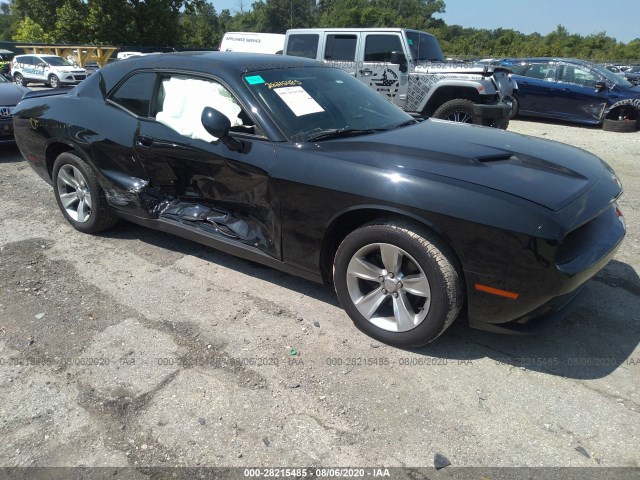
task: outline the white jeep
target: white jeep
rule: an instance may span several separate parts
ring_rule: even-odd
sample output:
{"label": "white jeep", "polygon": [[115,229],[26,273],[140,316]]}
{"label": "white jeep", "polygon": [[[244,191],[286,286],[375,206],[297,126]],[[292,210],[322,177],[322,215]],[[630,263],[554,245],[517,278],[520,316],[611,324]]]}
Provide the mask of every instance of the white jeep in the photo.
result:
{"label": "white jeep", "polygon": [[512,110],[512,95],[516,86],[509,75],[509,69],[469,63],[456,63],[446,62],[438,41],[433,35],[421,31],[398,28],[319,28],[315,29],[290,29],[286,33],[284,54],[310,58],[323,65],[341,68],[410,114],[467,123],[473,123],[506,129]]}

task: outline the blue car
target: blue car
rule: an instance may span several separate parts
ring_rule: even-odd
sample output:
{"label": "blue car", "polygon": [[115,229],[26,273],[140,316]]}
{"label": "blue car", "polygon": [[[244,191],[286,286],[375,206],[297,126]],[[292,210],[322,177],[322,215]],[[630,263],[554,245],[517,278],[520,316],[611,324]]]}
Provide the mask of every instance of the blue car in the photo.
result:
{"label": "blue car", "polygon": [[583,60],[556,58],[526,58],[522,59],[504,59],[494,62],[511,69],[518,88],[514,98],[513,116],[517,115],[543,117],[572,122],[596,125],[605,124],[609,129],[622,131],[622,127],[635,129],[640,115],[640,87],[633,85],[622,77],[600,66]]}

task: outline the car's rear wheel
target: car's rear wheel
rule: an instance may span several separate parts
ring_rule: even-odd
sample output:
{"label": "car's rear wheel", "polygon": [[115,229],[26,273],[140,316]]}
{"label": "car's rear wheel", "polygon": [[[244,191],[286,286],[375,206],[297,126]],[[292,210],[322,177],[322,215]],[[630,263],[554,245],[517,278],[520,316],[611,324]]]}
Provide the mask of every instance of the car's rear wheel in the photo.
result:
{"label": "car's rear wheel", "polygon": [[58,88],[60,85],[60,81],[58,77],[54,74],[52,74],[51,76],[50,74],[48,81],[49,85],[53,88]]}
{"label": "car's rear wheel", "polygon": [[95,233],[108,229],[117,223],[118,217],[116,213],[108,204],[103,190],[100,186],[94,173],[87,163],[71,152],[64,152],[56,159],[53,169],[53,179],[55,196],[58,204],[65,217],[74,228],[85,233]]}
{"label": "car's rear wheel", "polygon": [[373,222],[355,230],[344,239],[337,250],[334,262],[334,283],[340,302],[357,327],[369,335],[383,342],[400,347],[412,347],[425,344],[437,338],[457,317],[463,304],[464,293],[462,277],[455,256],[444,242],[421,227],[410,223],[386,222]]}
{"label": "car's rear wheel", "polygon": [[464,99],[456,99],[445,102],[433,113],[433,118],[447,120],[462,123],[477,123],[477,119],[474,110],[474,105],[472,101]]}
{"label": "car's rear wheel", "polygon": [[17,85],[24,86],[26,86],[26,83],[24,77],[19,73],[15,73],[13,77],[14,81]]}
{"label": "car's rear wheel", "polygon": [[608,119],[603,120],[603,130],[607,131],[616,132],[626,133],[631,132],[635,132],[637,128],[637,120],[633,119],[620,120]]}

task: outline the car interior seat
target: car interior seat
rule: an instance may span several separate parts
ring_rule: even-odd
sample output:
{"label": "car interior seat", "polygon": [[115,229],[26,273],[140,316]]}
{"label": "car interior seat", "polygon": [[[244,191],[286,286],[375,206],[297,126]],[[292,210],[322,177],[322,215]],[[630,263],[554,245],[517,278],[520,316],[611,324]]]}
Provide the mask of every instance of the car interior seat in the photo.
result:
{"label": "car interior seat", "polygon": [[574,67],[569,66],[565,66],[563,77],[563,81],[567,83],[576,83],[575,75],[575,71]]}

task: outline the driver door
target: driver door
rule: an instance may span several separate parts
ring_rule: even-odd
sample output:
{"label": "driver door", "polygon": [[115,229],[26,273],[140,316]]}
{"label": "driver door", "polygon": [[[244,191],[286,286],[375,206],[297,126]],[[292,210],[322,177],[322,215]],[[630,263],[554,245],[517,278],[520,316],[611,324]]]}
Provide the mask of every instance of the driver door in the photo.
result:
{"label": "driver door", "polygon": [[[215,235],[221,235],[232,241],[255,247],[276,258],[281,258],[280,239],[280,211],[277,185],[268,174],[277,160],[273,146],[230,91],[213,79],[173,74],[158,74],[149,107],[149,115],[139,119],[139,127],[134,139],[134,153],[150,180],[149,191],[155,197],[153,211],[157,216]],[[243,147],[241,151],[234,150],[220,140],[209,136],[202,126],[200,117],[204,106],[210,106],[232,117],[231,137],[235,138]],[[118,91],[135,81],[134,75]]]}

